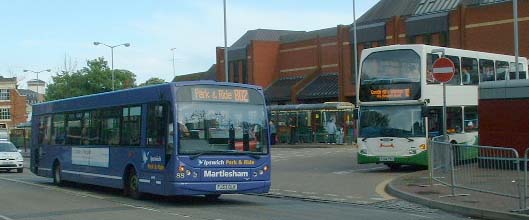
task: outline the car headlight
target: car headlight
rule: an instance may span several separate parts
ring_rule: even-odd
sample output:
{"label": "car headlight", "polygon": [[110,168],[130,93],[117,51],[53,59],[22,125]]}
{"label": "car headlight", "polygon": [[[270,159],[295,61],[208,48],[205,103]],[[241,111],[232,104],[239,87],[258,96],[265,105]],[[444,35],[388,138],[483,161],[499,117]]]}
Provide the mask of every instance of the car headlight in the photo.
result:
{"label": "car headlight", "polygon": [[19,154],[18,156],[17,154],[16,160],[19,161],[23,161],[23,158],[21,154]]}

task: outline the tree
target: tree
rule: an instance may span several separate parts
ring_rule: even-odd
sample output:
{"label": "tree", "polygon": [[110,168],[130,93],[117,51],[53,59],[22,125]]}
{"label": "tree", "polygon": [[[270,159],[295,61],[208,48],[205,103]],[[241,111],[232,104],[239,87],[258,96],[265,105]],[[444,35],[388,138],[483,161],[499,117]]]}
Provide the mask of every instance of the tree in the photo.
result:
{"label": "tree", "polygon": [[139,86],[145,86],[159,84],[165,83],[165,80],[161,79],[157,77],[152,77],[145,82],[140,84]]}
{"label": "tree", "polygon": [[[46,100],[50,101],[53,100],[79,96],[92,94],[112,91],[112,71],[108,66],[108,62],[101,57],[96,59],[87,61],[87,67],[85,67],[80,70],[74,72],[62,71],[55,76],[52,76],[52,83],[49,84],[46,93]],[[115,78],[115,89],[117,90],[135,87],[135,74],[127,70],[119,70],[114,70]]]}

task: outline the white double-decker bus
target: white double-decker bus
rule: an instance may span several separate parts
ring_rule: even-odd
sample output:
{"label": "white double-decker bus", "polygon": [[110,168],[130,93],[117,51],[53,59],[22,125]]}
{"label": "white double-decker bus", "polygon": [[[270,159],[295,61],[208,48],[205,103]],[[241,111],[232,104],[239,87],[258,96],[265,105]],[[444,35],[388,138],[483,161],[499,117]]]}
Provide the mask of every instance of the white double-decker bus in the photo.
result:
{"label": "white double-decker bus", "polygon": [[[462,144],[476,144],[478,139],[478,83],[486,81],[493,81],[517,79],[527,79],[527,59],[522,57],[518,59],[519,71],[516,75],[515,57],[506,55],[424,45],[393,45],[362,50],[359,81],[357,79],[357,101],[359,109],[359,130],[357,142],[359,148],[358,155],[358,163],[383,163],[394,169],[404,165],[427,166],[427,137],[434,137],[442,134],[442,114],[443,98],[442,85],[433,79],[432,70],[433,62],[443,54],[454,62],[456,70],[453,79],[447,83],[446,93],[447,107],[447,132],[450,142]],[[426,126],[424,116],[428,117],[428,126]]]}

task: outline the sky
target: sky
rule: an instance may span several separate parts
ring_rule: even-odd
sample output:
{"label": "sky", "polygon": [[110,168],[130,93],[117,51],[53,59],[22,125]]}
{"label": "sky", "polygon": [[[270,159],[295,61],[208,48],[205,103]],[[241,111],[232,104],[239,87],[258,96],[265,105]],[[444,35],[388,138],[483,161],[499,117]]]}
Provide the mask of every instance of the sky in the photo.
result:
{"label": "sky", "polygon": [[[176,75],[180,75],[205,71],[215,62],[215,48],[224,46],[223,21],[223,0],[164,0],[148,1],[114,0],[110,1],[98,0],[0,0],[0,26],[3,30],[0,39],[0,75],[6,77],[17,77],[20,88],[25,88],[28,80],[36,78],[36,74],[23,72],[24,68],[36,71],[48,69],[53,71],[40,73],[38,78],[50,84],[53,75],[62,70],[76,70],[85,67],[88,60],[104,57],[110,63],[110,48],[103,46],[94,46],[93,42],[96,41],[111,45],[130,43],[130,47],[119,46],[114,49],[114,68],[131,70],[135,74],[138,84],[152,77],[156,77],[169,81],[173,78],[172,60],[174,51]],[[353,20],[352,0],[266,0],[227,0],[227,19],[228,47],[249,30],[267,29],[309,31],[332,27],[342,24],[351,24]],[[379,0],[356,0],[356,15],[357,19]]]}

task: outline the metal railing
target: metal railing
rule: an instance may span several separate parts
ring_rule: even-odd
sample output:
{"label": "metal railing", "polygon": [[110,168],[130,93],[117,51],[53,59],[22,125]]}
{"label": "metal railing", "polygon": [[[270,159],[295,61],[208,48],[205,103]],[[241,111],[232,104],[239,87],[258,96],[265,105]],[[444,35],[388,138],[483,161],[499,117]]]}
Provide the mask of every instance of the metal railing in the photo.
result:
{"label": "metal railing", "polygon": [[514,148],[510,148],[470,145],[457,144],[445,142],[443,136],[431,139],[429,142],[430,168],[430,184],[437,182],[450,188],[450,194],[445,196],[460,196],[469,194],[457,194],[456,190],[461,189],[490,194],[512,198],[518,201],[519,209],[522,210],[526,208],[527,189],[528,185],[527,170],[527,159],[529,151],[525,151],[524,159],[520,157],[518,153]]}

